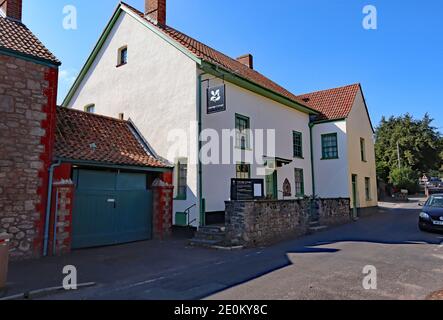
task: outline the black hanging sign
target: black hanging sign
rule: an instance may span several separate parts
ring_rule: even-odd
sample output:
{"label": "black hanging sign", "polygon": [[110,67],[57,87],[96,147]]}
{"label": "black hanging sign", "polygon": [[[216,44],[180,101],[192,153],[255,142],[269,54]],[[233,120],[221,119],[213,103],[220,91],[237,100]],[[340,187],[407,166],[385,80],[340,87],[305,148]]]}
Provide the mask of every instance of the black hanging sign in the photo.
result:
{"label": "black hanging sign", "polygon": [[207,113],[210,114],[226,111],[226,100],[225,89],[226,89],[225,85],[221,85],[223,86],[212,87],[207,89]]}

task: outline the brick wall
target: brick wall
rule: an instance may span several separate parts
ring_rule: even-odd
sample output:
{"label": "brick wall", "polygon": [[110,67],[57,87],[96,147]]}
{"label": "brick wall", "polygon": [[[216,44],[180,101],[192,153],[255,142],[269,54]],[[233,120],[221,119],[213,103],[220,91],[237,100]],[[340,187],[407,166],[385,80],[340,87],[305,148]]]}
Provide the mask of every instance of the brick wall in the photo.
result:
{"label": "brick wall", "polygon": [[[49,245],[48,252],[54,255],[63,255],[71,252],[72,236],[72,215],[74,196],[74,183],[70,180],[58,180],[53,183],[53,202],[51,216],[51,220],[49,238]],[[54,238],[54,223],[55,225],[55,231],[56,237]],[[55,247],[54,244],[54,240],[55,238]]]}
{"label": "brick wall", "polygon": [[[226,202],[226,236],[227,243],[234,245],[243,245],[251,247],[270,244],[284,239],[303,235],[309,233],[311,203],[309,199],[301,200],[273,201],[232,201]],[[320,199],[316,201],[319,212],[320,224],[328,226],[346,223],[352,221],[350,213],[350,199]]]}
{"label": "brick wall", "polygon": [[20,259],[41,256],[41,251],[48,178],[48,169],[52,157],[53,137],[54,131],[58,70],[17,58],[0,55],[0,213],[0,232],[6,232],[12,235],[10,255],[12,259]]}
{"label": "brick wall", "polygon": [[171,171],[166,173],[162,174],[161,179],[155,180],[152,186],[153,192],[153,239],[163,239],[171,236],[172,232],[172,228],[173,196],[172,175]]}

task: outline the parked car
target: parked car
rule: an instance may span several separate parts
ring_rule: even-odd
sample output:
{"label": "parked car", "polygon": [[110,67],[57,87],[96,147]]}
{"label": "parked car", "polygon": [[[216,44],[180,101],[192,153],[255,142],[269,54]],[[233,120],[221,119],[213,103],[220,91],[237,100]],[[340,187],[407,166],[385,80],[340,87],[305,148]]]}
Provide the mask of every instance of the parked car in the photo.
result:
{"label": "parked car", "polygon": [[442,185],[442,183],[441,179],[436,177],[432,177],[427,183],[426,185],[429,187],[437,187],[441,185]]}
{"label": "parked car", "polygon": [[443,232],[443,194],[435,194],[430,196],[424,205],[422,211],[419,216],[419,226],[420,230],[425,231],[430,231]]}

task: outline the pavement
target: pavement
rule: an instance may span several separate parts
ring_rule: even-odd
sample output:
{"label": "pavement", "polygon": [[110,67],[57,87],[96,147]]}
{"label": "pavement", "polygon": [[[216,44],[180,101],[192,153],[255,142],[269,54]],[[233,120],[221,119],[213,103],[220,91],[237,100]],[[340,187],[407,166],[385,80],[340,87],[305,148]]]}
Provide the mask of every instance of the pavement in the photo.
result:
{"label": "pavement", "polygon": [[[166,300],[223,299],[236,300],[277,299],[281,300],[308,299],[423,299],[443,289],[443,235],[420,232],[417,227],[419,209],[417,198],[410,203],[406,204],[382,203],[378,214],[361,219],[356,222],[304,237],[283,242],[270,247],[230,251],[222,251],[189,247],[185,239],[143,242],[119,246],[76,251],[66,256],[11,263],[7,295],[49,287],[60,286],[65,276],[62,272],[64,266],[73,265],[78,270],[78,283],[95,282],[96,286],[40,297],[40,299],[67,300],[91,300],[112,299],[139,300]],[[377,272],[377,290],[365,290],[362,284],[364,277],[363,270],[364,266],[374,266]]]}

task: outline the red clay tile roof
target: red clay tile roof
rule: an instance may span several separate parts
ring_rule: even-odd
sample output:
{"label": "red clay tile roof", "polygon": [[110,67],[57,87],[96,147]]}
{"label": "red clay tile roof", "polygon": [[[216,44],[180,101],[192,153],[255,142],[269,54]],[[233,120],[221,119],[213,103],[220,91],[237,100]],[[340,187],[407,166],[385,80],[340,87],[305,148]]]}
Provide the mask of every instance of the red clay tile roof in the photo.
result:
{"label": "red clay tile roof", "polygon": [[221,67],[250,81],[289,99],[308,108],[311,108],[296,96],[273,81],[236,60],[216,50],[173,28],[166,25],[159,25],[153,24],[150,20],[146,19],[144,14],[138,10],[123,2],[121,3],[145,20],[149,22],[171,38],[186,48],[194,55],[202,60]]}
{"label": "red clay tile roof", "polygon": [[26,26],[19,22],[6,18],[0,17],[0,47],[9,50],[48,61],[53,63],[59,66],[60,61],[48,50]]}
{"label": "red clay tile roof", "polygon": [[72,160],[99,162],[110,164],[151,167],[168,167],[168,165],[155,158],[144,147],[140,139],[134,131],[130,122],[79,111],[62,107],[57,107],[57,118],[56,133],[55,154],[57,158]]}
{"label": "red clay tile roof", "polygon": [[360,88],[360,84],[354,84],[348,86],[309,93],[298,96],[299,99],[301,99],[312,108],[320,112],[315,121],[328,120],[334,120],[347,118],[353,106],[357,93]]}

